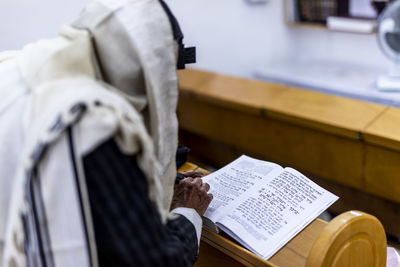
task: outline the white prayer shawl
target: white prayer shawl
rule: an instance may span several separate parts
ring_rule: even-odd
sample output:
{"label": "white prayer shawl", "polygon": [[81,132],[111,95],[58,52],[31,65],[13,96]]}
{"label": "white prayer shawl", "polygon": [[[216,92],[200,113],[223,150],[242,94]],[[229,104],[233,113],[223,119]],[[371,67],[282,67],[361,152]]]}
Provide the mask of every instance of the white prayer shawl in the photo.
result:
{"label": "white prayer shawl", "polygon": [[97,56],[101,66],[101,70],[104,80],[120,90],[142,116],[152,138],[158,159],[162,167],[162,183],[165,191],[164,200],[164,206],[168,209],[171,201],[176,173],[175,153],[177,146],[177,136],[178,124],[176,116],[176,109],[178,94],[176,67],[176,43],[173,39],[172,29],[168,18],[158,0],[100,0],[87,6],[79,18],[74,24],[75,27],[88,29],[94,38]]}
{"label": "white prayer shawl", "polygon": [[[43,266],[97,266],[97,255],[81,158],[102,142],[113,137],[123,152],[138,155],[138,163],[146,175],[149,186],[149,196],[156,204],[163,220],[167,217],[176,170],[174,158],[177,140],[177,123],[175,113],[177,93],[177,81],[175,69],[174,44],[168,19],[157,0],[120,0],[95,2],[82,15],[80,25],[86,25],[89,31],[63,26],[58,39],[40,41],[27,46],[17,54],[0,57],[0,142],[0,155],[2,159],[0,171],[0,260],[0,266]],[[113,30],[124,36],[119,40],[131,40],[112,56],[115,49],[109,42],[111,37],[106,34],[96,35],[96,23],[92,24],[94,17],[101,26],[99,32]],[[97,58],[102,62],[101,71],[97,63]],[[104,77],[112,86],[100,81]],[[129,23],[129,30],[121,25]],[[93,35],[97,50],[93,49]],[[149,28],[155,34],[149,37]],[[127,17],[134,18],[132,23]],[[133,83],[128,83],[133,76]],[[106,27],[109,22],[112,26]]]}

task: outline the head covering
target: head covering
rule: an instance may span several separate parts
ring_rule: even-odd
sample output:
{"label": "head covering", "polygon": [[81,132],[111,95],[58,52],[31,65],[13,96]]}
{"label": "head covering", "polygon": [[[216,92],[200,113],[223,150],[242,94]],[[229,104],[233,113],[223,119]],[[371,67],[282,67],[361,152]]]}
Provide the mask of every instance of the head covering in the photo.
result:
{"label": "head covering", "polygon": [[93,42],[101,73],[101,79],[118,89],[143,117],[146,126],[153,140],[157,157],[161,165],[162,184],[166,191],[164,201],[165,208],[169,208],[176,173],[175,156],[177,145],[177,132],[178,126],[176,114],[178,91],[176,68],[176,53],[177,48],[169,18],[158,0],[98,0],[88,5],[77,20],[73,23],[73,27],[88,30],[93,38]]}

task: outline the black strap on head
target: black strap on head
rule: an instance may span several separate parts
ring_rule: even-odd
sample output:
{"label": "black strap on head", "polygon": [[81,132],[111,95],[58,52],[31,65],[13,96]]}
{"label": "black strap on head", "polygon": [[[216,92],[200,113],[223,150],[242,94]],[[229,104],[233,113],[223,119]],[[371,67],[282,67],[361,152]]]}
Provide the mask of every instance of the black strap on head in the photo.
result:
{"label": "black strap on head", "polygon": [[186,49],[183,43],[183,39],[184,37],[178,22],[177,20],[167,5],[163,0],[160,0],[161,5],[166,13],[169,19],[173,33],[174,40],[177,42],[179,51],[178,52],[178,58],[177,69],[183,69],[185,68],[185,64],[196,63],[196,48],[194,47],[187,47]]}

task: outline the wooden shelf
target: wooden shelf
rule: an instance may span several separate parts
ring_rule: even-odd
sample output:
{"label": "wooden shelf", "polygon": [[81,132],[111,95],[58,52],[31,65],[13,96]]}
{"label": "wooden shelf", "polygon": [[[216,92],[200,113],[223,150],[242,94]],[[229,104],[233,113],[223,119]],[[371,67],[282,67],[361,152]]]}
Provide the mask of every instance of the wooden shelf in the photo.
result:
{"label": "wooden shelf", "polygon": [[[376,32],[375,30],[370,32],[365,32],[354,30],[344,30],[342,29],[338,30],[329,28],[326,24],[320,23],[322,22],[300,21],[298,18],[299,14],[294,14],[297,13],[296,9],[298,9],[292,5],[295,5],[294,0],[284,0],[284,4],[285,20],[287,25],[294,28],[304,29],[319,30],[326,30],[330,31],[346,33],[365,34],[373,34]],[[349,18],[351,18],[350,15]]]}

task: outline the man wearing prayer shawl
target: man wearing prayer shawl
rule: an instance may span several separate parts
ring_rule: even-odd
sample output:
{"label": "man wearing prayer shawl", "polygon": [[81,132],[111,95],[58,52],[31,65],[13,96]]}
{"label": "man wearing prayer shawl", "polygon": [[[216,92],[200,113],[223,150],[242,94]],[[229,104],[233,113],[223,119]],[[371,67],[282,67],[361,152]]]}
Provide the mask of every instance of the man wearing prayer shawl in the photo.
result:
{"label": "man wearing prayer shawl", "polygon": [[[207,193],[209,186],[197,178],[188,178],[179,184],[173,197],[173,188],[176,175],[175,154],[177,146],[177,120],[175,112],[178,94],[176,73],[179,27],[165,4],[157,0],[97,0],[86,7],[78,19],[70,26],[63,26],[57,38],[29,44],[20,51],[0,53],[0,266],[8,267],[21,266],[190,266],[196,258],[201,230],[201,217],[213,197]],[[170,212],[171,202],[174,209]]]}

